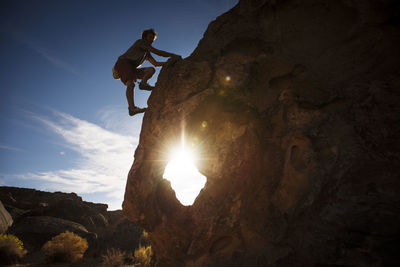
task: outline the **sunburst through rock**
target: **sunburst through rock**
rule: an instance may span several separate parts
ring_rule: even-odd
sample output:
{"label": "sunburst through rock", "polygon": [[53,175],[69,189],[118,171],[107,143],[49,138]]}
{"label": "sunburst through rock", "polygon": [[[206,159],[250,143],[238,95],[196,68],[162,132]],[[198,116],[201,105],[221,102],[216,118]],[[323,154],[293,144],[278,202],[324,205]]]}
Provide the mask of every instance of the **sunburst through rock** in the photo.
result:
{"label": "sunburst through rock", "polygon": [[176,149],[172,151],[169,162],[166,167],[164,173],[162,177],[170,181],[172,189],[175,191],[177,199],[179,200],[181,204],[187,206],[192,205],[203,187],[204,187],[207,180],[205,176],[200,173],[194,164],[195,157],[194,153],[185,147],[183,137],[182,138],[182,142],[180,146]]}

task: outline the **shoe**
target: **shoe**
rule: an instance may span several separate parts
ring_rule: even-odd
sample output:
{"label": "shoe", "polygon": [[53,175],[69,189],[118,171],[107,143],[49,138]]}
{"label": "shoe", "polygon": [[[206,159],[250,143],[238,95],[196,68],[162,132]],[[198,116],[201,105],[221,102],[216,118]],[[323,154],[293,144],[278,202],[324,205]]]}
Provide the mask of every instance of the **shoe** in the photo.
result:
{"label": "shoe", "polygon": [[146,108],[142,108],[134,107],[132,110],[129,106],[128,108],[130,117],[131,116],[134,116],[136,114],[145,112],[148,109]]}
{"label": "shoe", "polygon": [[144,90],[151,91],[155,88],[154,87],[149,85],[150,84],[144,83],[141,82],[139,85],[139,89]]}

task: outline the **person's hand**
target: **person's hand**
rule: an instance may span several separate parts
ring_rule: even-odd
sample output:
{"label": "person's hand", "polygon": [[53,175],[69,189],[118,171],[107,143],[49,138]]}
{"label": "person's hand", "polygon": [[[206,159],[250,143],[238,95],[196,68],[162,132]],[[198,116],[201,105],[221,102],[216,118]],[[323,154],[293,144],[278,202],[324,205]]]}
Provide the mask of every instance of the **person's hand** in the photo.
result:
{"label": "person's hand", "polygon": [[174,54],[170,57],[173,58],[175,60],[182,60],[182,57],[180,55]]}
{"label": "person's hand", "polygon": [[183,59],[182,58],[182,57],[178,55],[175,55],[175,54],[169,58],[165,65],[172,65],[178,61]]}

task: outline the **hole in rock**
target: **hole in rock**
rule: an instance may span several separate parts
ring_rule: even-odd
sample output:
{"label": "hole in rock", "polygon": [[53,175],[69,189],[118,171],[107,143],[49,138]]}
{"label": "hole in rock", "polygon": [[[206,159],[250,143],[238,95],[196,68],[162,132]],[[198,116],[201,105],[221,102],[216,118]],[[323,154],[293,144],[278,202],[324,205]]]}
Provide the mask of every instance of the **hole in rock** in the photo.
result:
{"label": "hole in rock", "polygon": [[194,163],[195,159],[193,151],[188,150],[183,145],[171,153],[169,161],[164,171],[163,178],[169,180],[172,188],[175,192],[177,198],[182,205],[188,206],[193,204],[196,198],[202,189],[205,185],[207,178],[199,172],[197,168]]}

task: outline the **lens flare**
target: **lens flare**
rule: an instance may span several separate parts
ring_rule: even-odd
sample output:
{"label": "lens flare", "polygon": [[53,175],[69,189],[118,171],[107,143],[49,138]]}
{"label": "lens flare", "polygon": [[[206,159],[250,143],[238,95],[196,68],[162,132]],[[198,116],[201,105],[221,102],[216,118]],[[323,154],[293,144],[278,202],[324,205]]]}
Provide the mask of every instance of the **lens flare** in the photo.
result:
{"label": "lens flare", "polygon": [[196,167],[193,162],[194,158],[193,152],[187,149],[183,145],[178,149],[174,150],[171,154],[171,158],[164,171],[163,177],[171,182],[171,188],[175,191],[177,199],[185,206],[192,205],[203,187],[205,186],[206,181],[206,177],[201,174]]}

